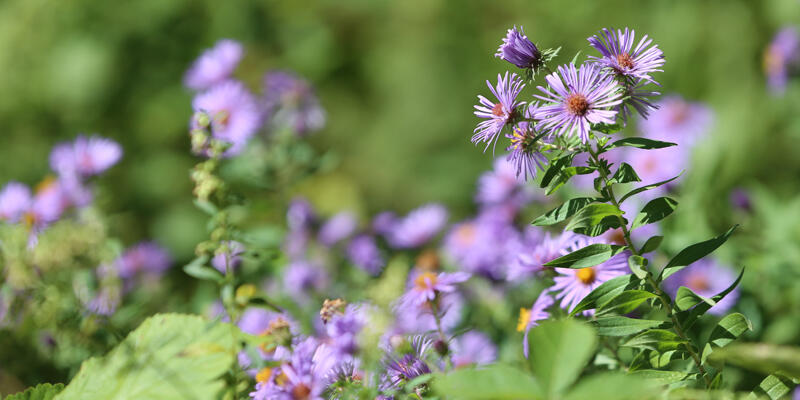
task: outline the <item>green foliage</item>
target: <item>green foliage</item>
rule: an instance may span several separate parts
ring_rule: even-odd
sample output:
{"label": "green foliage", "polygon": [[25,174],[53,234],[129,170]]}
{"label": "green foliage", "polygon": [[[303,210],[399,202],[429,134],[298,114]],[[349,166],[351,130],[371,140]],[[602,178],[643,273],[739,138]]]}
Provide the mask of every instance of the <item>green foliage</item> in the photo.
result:
{"label": "green foliage", "polygon": [[631,137],[625,138],[616,141],[607,147],[607,149],[610,149],[618,147],[633,147],[643,149],[657,149],[669,147],[678,145],[676,143],[666,142],[649,139],[641,137]]}
{"label": "green foliage", "polygon": [[636,255],[631,255],[628,259],[628,264],[630,269],[635,276],[641,279],[643,279],[647,276],[648,272],[647,270],[648,260],[643,257]]}
{"label": "green foliage", "polygon": [[704,257],[714,251],[725,242],[738,226],[736,224],[723,234],[714,238],[698,243],[692,245],[684,249],[671,259],[663,269],[659,277],[659,281],[667,278],[676,272],[684,268],[690,264]]}
{"label": "green foliage", "polygon": [[219,378],[233,365],[238,349],[236,340],[237,328],[229,324],[208,321],[198,316],[175,314],[160,314],[147,319],[122,342],[104,357],[90,359],[84,362],[79,372],[54,400],[94,400],[151,399],[155,400],[180,399],[217,399],[224,387],[224,382]]}
{"label": "green foliage", "polygon": [[691,328],[698,318],[706,312],[712,307],[711,303],[715,304],[721,300],[737,286],[741,280],[744,273],[744,269],[742,269],[736,280],[727,288],[710,299],[710,302],[704,301],[697,303],[697,305],[688,310],[682,311],[675,316],[677,318],[685,329]]}
{"label": "green foliage", "polygon": [[773,374],[777,373],[795,379],[800,379],[800,348],[791,346],[784,346],[765,343],[736,343],[716,350],[709,356],[709,360],[713,361],[729,363],[747,369],[757,371],[767,374]]}
{"label": "green foliage", "polygon": [[547,188],[555,177],[566,167],[570,166],[575,155],[573,152],[555,159],[550,162],[548,167],[542,176],[540,183],[540,188]]}
{"label": "green foliage", "polygon": [[213,281],[219,283],[224,280],[224,276],[217,270],[208,266],[207,263],[209,258],[206,256],[202,256],[195,259],[183,268],[185,273],[197,279]]}
{"label": "green foliage", "polygon": [[634,170],[629,164],[625,163],[621,163],[618,169],[612,177],[609,183],[619,183],[640,182],[641,180]]}
{"label": "green foliage", "polygon": [[568,200],[561,205],[551,210],[532,221],[532,225],[541,226],[552,225],[563,221],[570,217],[590,203],[597,201],[597,198],[587,197],[579,197]]}
{"label": "green foliage", "polygon": [[11,395],[5,397],[4,400],[51,400],[60,392],[64,389],[64,385],[59,383],[54,385],[52,384],[46,383],[44,384],[40,384],[34,387],[27,389],[23,392]]}
{"label": "green foliage", "polygon": [[528,339],[530,351],[529,360],[530,367],[537,379],[545,398],[559,397],[576,379],[594,353],[597,341],[594,331],[585,324],[572,320],[561,320],[559,321],[546,321],[531,330]]}
{"label": "green foliage", "polygon": [[757,388],[753,390],[747,398],[749,400],[753,400],[764,397],[774,400],[784,399],[787,394],[792,390],[791,388],[796,386],[791,380],[779,375],[770,374],[761,382]]}
{"label": "green foliage", "polygon": [[674,211],[678,204],[678,202],[668,197],[661,197],[650,201],[643,208],[636,217],[633,222],[631,229],[635,229],[642,226],[660,221],[670,215]]}
{"label": "green foliage", "polygon": [[639,251],[640,254],[644,254],[652,252],[656,250],[660,245],[663,240],[663,236],[656,235],[651,237],[647,240]]}
{"label": "green foliage", "polygon": [[515,399],[536,400],[545,398],[539,384],[535,378],[515,368],[505,365],[499,364],[480,369],[472,368],[459,369],[451,373],[437,376],[433,381],[433,390],[440,395],[456,399]]}
{"label": "green foliage", "polygon": [[608,314],[612,313],[617,314],[626,314],[631,312],[644,302],[650,299],[653,299],[659,297],[653,293],[643,290],[627,290],[613,297],[613,298],[599,306],[597,309],[598,314]]}
{"label": "green foliage", "polygon": [[570,313],[570,317],[584,310],[592,309],[609,301],[619,294],[629,289],[638,287],[640,283],[640,279],[634,275],[628,274],[608,280],[603,283],[582,299]]}
{"label": "green foliage", "polygon": [[623,400],[628,399],[633,400],[657,398],[660,394],[656,389],[657,383],[643,379],[637,376],[631,375],[625,375],[617,373],[603,373],[587,377],[583,379],[568,393],[564,397],[565,400],[583,400],[587,399],[598,400]]}
{"label": "green foliage", "polygon": [[621,216],[622,212],[614,205],[606,203],[592,203],[587,205],[575,214],[565,228],[565,230],[571,230],[591,228],[599,224],[607,217],[614,217]]}
{"label": "green foliage", "polygon": [[655,183],[645,185],[632,190],[627,193],[621,197],[618,202],[621,203],[632,196],[636,195],[645,191],[661,186],[670,182],[671,182],[681,176],[679,175],[669,179]]}
{"label": "green foliage", "polygon": [[589,245],[563,256],[544,264],[546,267],[569,268],[577,269],[595,266],[606,261],[615,255],[620,253],[625,250],[625,246],[602,244],[597,243]]}
{"label": "green foliage", "polygon": [[733,313],[723,317],[711,333],[709,338],[703,350],[701,358],[703,363],[715,349],[724,347],[735,340],[744,333],[753,329],[751,322],[743,315],[739,313]]}
{"label": "green foliage", "polygon": [[647,329],[655,328],[664,324],[664,321],[633,318],[622,316],[598,316],[592,323],[597,329],[599,336],[626,336],[635,334]]}
{"label": "green foliage", "polygon": [[652,350],[661,353],[672,350],[677,350],[682,346],[688,344],[686,340],[681,338],[675,333],[671,331],[663,329],[653,329],[651,330],[645,331],[635,336],[624,343],[623,346],[640,348]]}

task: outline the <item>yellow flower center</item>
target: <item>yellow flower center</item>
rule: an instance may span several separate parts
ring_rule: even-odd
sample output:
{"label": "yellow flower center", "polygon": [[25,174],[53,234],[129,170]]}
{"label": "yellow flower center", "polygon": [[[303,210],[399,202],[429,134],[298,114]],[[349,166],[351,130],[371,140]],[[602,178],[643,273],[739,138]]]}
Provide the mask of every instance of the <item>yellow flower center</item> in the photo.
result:
{"label": "yellow flower center", "polygon": [[525,330],[528,324],[530,317],[530,313],[531,313],[530,309],[525,308],[521,308],[520,311],[517,329],[518,332],[521,332]]}
{"label": "yellow flower center", "polygon": [[435,251],[430,249],[424,251],[417,257],[416,262],[416,267],[420,269],[420,270],[431,271],[437,270],[439,266],[439,257]]}
{"label": "yellow flower center", "polygon": [[590,267],[587,268],[579,269],[576,274],[576,277],[584,284],[590,284],[594,282],[596,278],[596,274],[594,268]]}
{"label": "yellow flower center", "polygon": [[270,378],[272,374],[272,368],[266,367],[265,367],[258,372],[256,376],[256,381],[262,383],[266,383]]}
{"label": "yellow flower center", "polygon": [[51,175],[45,178],[35,186],[35,193],[41,193],[46,191],[54,187],[57,182],[57,178]]}
{"label": "yellow flower center", "polygon": [[459,242],[463,245],[470,245],[474,243],[476,235],[476,230],[474,224],[470,223],[466,223],[468,224],[463,224],[457,229],[456,233],[456,237]]}
{"label": "yellow flower center", "polygon": [[415,280],[415,285],[418,289],[423,290],[432,289],[436,283],[437,279],[437,274],[430,272],[422,272]]}

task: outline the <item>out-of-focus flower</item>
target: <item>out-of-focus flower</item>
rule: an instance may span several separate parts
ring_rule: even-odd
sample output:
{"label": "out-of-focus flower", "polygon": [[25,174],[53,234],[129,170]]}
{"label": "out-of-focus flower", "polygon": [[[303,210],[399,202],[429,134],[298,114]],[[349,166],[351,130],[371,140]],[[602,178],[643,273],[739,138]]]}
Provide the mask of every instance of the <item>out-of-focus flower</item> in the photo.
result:
{"label": "out-of-focus flower", "polygon": [[[726,289],[736,280],[736,275],[730,268],[722,266],[714,260],[709,258],[704,258],[675,273],[664,281],[664,286],[667,291],[674,296],[677,292],[680,286],[684,286],[690,289],[695,293],[704,297],[709,298],[714,296]],[[723,315],[736,304],[739,296],[738,286],[712,307],[708,312],[715,315]]]}
{"label": "out-of-focus flower", "polygon": [[404,249],[418,247],[426,243],[434,237],[444,226],[447,220],[448,214],[447,210],[444,206],[437,204],[429,204],[420,207],[412,211],[402,219],[396,222],[387,235],[387,240],[392,247]]}
{"label": "out-of-focus flower", "polygon": [[650,46],[652,42],[646,34],[634,48],[635,31],[627,29],[614,31],[604,28],[599,34],[588,38],[589,44],[601,53],[602,57],[589,56],[589,59],[601,66],[612,69],[618,75],[655,82],[649,73],[661,71],[660,67],[665,63],[662,51],[656,45]]}
{"label": "out-of-focus flower", "polygon": [[[393,327],[390,332],[396,334],[413,334],[429,332],[437,329],[437,325],[433,314],[433,310],[429,303],[425,303],[421,306],[416,306],[409,304],[400,304],[398,303],[394,310],[396,319]],[[439,314],[441,327],[444,331],[448,332],[456,328],[463,318],[464,300],[462,296],[456,292],[453,292],[440,297],[437,310]]]}
{"label": "out-of-focus flower", "polygon": [[[668,148],[654,149],[644,151],[636,149],[626,152],[627,157],[626,162],[634,169],[644,185],[664,181],[677,176],[684,170],[689,162],[689,149],[679,146],[666,147]],[[660,186],[644,192],[640,194],[640,199],[649,200],[664,194],[682,180],[682,176],[668,184]]]}
{"label": "out-of-focus flower", "polygon": [[218,84],[194,97],[192,104],[195,112],[203,111],[211,117],[211,128],[214,138],[229,143],[230,147],[225,151],[224,156],[233,156],[239,154],[244,148],[249,139],[254,135],[261,125],[261,112],[255,99],[243,84],[237,81],[230,80]]}
{"label": "out-of-focus flower", "polygon": [[444,239],[444,248],[449,257],[464,271],[480,275],[493,280],[505,280],[506,272],[516,253],[514,245],[521,240],[516,229],[508,223],[491,218],[483,218],[479,217],[472,220],[466,221],[455,225]]}
{"label": "out-of-focus flower", "polygon": [[483,173],[478,180],[478,186],[475,198],[476,201],[482,204],[495,204],[502,203],[509,200],[515,196],[529,197],[525,190],[525,180],[520,178],[516,172],[514,163],[507,161],[504,157],[496,158],[493,164],[493,170]]}
{"label": "out-of-focus flower", "polygon": [[545,269],[544,264],[557,258],[563,255],[563,250],[573,245],[576,239],[576,235],[566,230],[564,233],[556,236],[551,236],[549,232],[545,232],[535,246],[524,246],[517,254],[517,258],[514,262],[510,264],[507,279],[510,281],[518,281],[522,279],[528,278],[540,272]]}
{"label": "out-of-focus flower", "polygon": [[96,135],[89,136],[79,135],[74,141],[57,144],[50,153],[50,167],[61,176],[75,176],[83,178],[99,174],[116,164],[121,159],[123,152],[121,146],[113,140]]}
{"label": "out-of-focus flower", "polygon": [[454,367],[458,368],[470,365],[483,365],[493,363],[497,357],[497,349],[495,345],[486,334],[476,331],[469,331],[458,337],[453,340],[450,347],[452,354],[452,360]]}
{"label": "out-of-focus flower", "polygon": [[410,286],[406,293],[398,300],[398,304],[401,304],[413,307],[421,307],[423,304],[434,301],[437,296],[442,293],[450,293],[456,291],[456,284],[463,282],[469,279],[471,275],[465,272],[447,273],[436,273],[425,271],[416,274],[412,281]]}
{"label": "out-of-focus flower", "polygon": [[273,125],[286,126],[301,136],[322,129],[325,123],[326,117],[317,97],[312,88],[307,82],[291,72],[285,71],[271,71],[264,76],[264,104],[267,116]]}
{"label": "out-of-focus flower", "polygon": [[371,275],[378,276],[385,265],[385,260],[373,236],[362,234],[353,238],[347,246],[347,255],[349,259],[353,264],[362,269]]}
{"label": "out-of-focus flower", "polygon": [[515,74],[509,75],[507,71],[504,77],[498,74],[498,83],[494,88],[488,80],[485,82],[499,102],[495,103],[480,94],[478,97],[480,105],[474,105],[475,111],[475,115],[486,120],[479,123],[475,129],[471,141],[474,143],[485,142],[487,148],[496,141],[505,126],[513,124],[518,117],[517,113],[517,108],[524,103],[517,101],[517,97],[525,86],[520,78]]}
{"label": "out-of-focus flower", "polygon": [[532,43],[524,33],[522,26],[518,29],[515,25],[513,28],[508,30],[503,42],[499,47],[495,56],[500,58],[522,69],[536,69],[542,64],[542,55],[534,43]]}
{"label": "out-of-focus flower", "polygon": [[599,68],[591,64],[582,64],[578,70],[574,65],[570,64],[565,66],[559,66],[558,71],[545,77],[550,89],[540,86],[536,87],[545,95],[534,95],[539,99],[546,103],[537,109],[536,115],[541,121],[537,126],[553,135],[568,137],[577,134],[583,143],[589,140],[590,125],[597,123],[613,124],[618,111],[613,108],[622,102],[620,90],[612,75],[602,74]]}
{"label": "out-of-focus flower", "polygon": [[193,64],[187,72],[184,78],[184,84],[189,88],[195,90],[205,90],[228,79],[232,74],[243,56],[243,49],[240,43],[229,39],[221,39],[213,47],[205,51]]}
{"label": "out-of-focus flower", "polygon": [[296,300],[306,302],[309,291],[318,291],[324,288],[328,283],[328,276],[324,269],[314,263],[304,260],[297,260],[288,265],[284,273],[284,285],[286,292]]}
{"label": "out-of-focus flower", "polygon": [[333,351],[337,353],[338,361],[352,361],[354,357],[359,350],[358,340],[358,336],[368,321],[367,309],[362,305],[349,304],[345,309],[343,313],[334,313],[333,315],[325,326],[327,335],[330,340],[329,345]]}
{"label": "out-of-focus flower", "polygon": [[26,185],[21,183],[12,181],[6,184],[0,193],[0,219],[11,223],[15,223],[19,222],[23,215],[29,208],[32,201],[32,196],[30,188]]}
{"label": "out-of-focus flower", "polygon": [[162,247],[154,242],[141,242],[128,248],[116,261],[116,265],[119,277],[125,279],[130,279],[140,274],[158,276],[164,273],[172,264],[172,259],[168,252]]}
{"label": "out-of-focus flower", "polygon": [[424,360],[434,344],[426,336],[416,336],[411,339],[411,352],[398,357],[391,354],[387,354],[384,364],[385,368],[385,374],[382,379],[381,387],[383,390],[400,389],[406,383],[421,375],[427,374],[432,372],[429,366]]}
{"label": "out-of-focus flower", "polygon": [[106,287],[102,287],[93,298],[87,300],[81,299],[85,308],[90,312],[97,315],[108,316],[113,315],[121,302],[121,294],[119,288]]}
{"label": "out-of-focus flower", "polygon": [[752,205],[751,198],[749,192],[745,189],[740,187],[732,190],[729,196],[729,200],[732,206],[740,210],[747,212],[752,212]]}
{"label": "out-of-focus flower", "polygon": [[385,211],[378,214],[373,218],[372,223],[372,228],[375,233],[386,236],[392,231],[399,220],[393,212],[389,211]]}
{"label": "out-of-focus flower", "polygon": [[215,254],[211,261],[212,266],[223,274],[227,273],[226,268],[235,269],[240,265],[242,260],[241,256],[245,253],[246,249],[244,245],[237,241],[230,240],[223,243],[223,249],[219,253]]}
{"label": "out-of-focus flower", "polygon": [[517,329],[520,332],[524,330],[523,347],[523,353],[527,359],[529,352],[528,337],[530,329],[539,325],[539,321],[544,320],[550,317],[550,313],[546,310],[554,304],[554,300],[549,293],[546,291],[541,293],[530,309],[521,309]]}
{"label": "out-of-focus flower", "polygon": [[665,96],[661,101],[656,103],[658,109],[651,112],[648,118],[639,121],[639,129],[645,137],[658,140],[664,140],[677,143],[681,147],[689,147],[709,131],[713,122],[713,111],[703,103],[693,102],[688,102],[679,96],[675,95]]}
{"label": "out-of-focus flower", "polygon": [[[506,149],[509,153],[507,157],[507,161],[515,166],[516,177],[519,178],[521,174],[523,181],[534,178],[536,174],[536,169],[543,169],[547,162],[547,158],[540,150],[544,137],[537,139],[538,133],[534,128],[533,124],[527,121],[521,121],[513,128],[511,133],[505,136],[510,139],[511,145]],[[524,118],[533,119],[538,108],[538,103],[531,103],[526,109]]]}
{"label": "out-of-focus flower", "polygon": [[304,230],[309,229],[312,224],[316,219],[316,214],[311,204],[304,198],[300,197],[295,197],[290,203],[287,209],[287,221],[288,225],[291,230]]}
{"label": "out-of-focus flower", "polygon": [[791,26],[784,28],[777,32],[772,41],[766,49],[763,58],[763,65],[767,78],[768,85],[772,92],[777,94],[782,93],[785,89],[790,75],[800,67],[800,35],[795,27]]}
{"label": "out-of-focus flower", "polygon": [[349,237],[355,230],[357,226],[357,220],[355,215],[349,211],[343,211],[338,213],[325,222],[321,227],[318,236],[319,241],[326,246],[331,246]]}
{"label": "out-of-focus flower", "polygon": [[23,223],[31,229],[34,235],[50,224],[58,220],[66,209],[71,205],[63,190],[63,186],[59,180],[52,178],[48,178],[38,185],[35,194],[31,197],[31,191],[26,185],[16,182],[9,182],[0,193],[0,218],[10,223]]}
{"label": "out-of-focus flower", "polygon": [[[287,362],[282,364],[279,371],[270,371],[269,376],[262,376],[256,386],[254,391],[249,394],[254,400],[264,400],[283,399],[290,400],[294,399],[321,400],[323,392],[327,384],[326,376],[332,365],[320,359],[324,349],[315,338],[308,337],[293,346],[292,353]],[[273,376],[279,374],[280,378]]]}

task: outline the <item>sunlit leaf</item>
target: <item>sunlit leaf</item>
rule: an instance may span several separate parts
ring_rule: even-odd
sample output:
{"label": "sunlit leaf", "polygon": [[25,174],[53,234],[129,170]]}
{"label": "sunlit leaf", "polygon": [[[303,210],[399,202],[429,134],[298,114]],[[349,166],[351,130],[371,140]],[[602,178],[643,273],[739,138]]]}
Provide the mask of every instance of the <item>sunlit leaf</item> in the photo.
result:
{"label": "sunlit leaf", "polygon": [[625,163],[621,163],[618,169],[615,173],[610,179],[609,183],[619,183],[640,182],[641,180],[633,168],[629,164]]}
{"label": "sunlit leaf", "polygon": [[575,251],[544,264],[544,266],[562,268],[570,268],[577,269],[594,266],[603,263],[615,255],[625,251],[625,246],[602,244],[597,243],[586,246]]}
{"label": "sunlit leaf", "polygon": [[613,278],[603,283],[582,299],[574,309],[570,313],[570,317],[585,310],[596,308],[598,304],[603,304],[616,296],[626,290],[639,287],[640,279],[630,274],[625,275]]}
{"label": "sunlit leaf", "polygon": [[666,142],[649,139],[641,137],[629,137],[614,142],[608,146],[608,150],[617,147],[633,147],[643,149],[657,149],[669,147],[678,145],[676,143]]}
{"label": "sunlit leaf", "polygon": [[622,316],[599,316],[596,320],[591,323],[596,326],[598,334],[602,336],[626,336],[638,333],[644,330],[658,327],[664,323],[663,321],[639,319]]}
{"label": "sunlit leaf", "polygon": [[671,331],[662,329],[652,329],[639,334],[622,344],[622,346],[643,348],[653,350],[659,352],[665,352],[671,350],[676,350],[688,342],[681,338],[675,333]]}
{"label": "sunlit leaf", "polygon": [[717,325],[711,333],[708,341],[703,350],[701,360],[704,364],[710,354],[717,349],[724,347],[732,342],[745,332],[753,329],[749,320],[743,315],[739,313],[733,313],[724,317]]}
{"label": "sunlit leaf", "polygon": [[594,331],[588,326],[575,320],[565,319],[567,320],[549,321],[544,322],[530,331],[528,340],[530,350],[529,364],[541,387],[545,398],[555,398],[565,391],[576,379],[594,353],[597,341]]}
{"label": "sunlit leaf", "polygon": [[642,226],[660,221],[673,213],[679,202],[667,197],[661,197],[650,201],[643,208],[636,217],[633,222],[631,229],[635,229]]}
{"label": "sunlit leaf", "polygon": [[711,253],[723,244],[739,225],[735,225],[725,233],[714,238],[698,243],[692,245],[684,249],[671,259],[662,271],[659,277],[659,282],[687,266]]}
{"label": "sunlit leaf", "polygon": [[680,174],[672,178],[662,181],[646,185],[632,190],[624,195],[619,199],[619,203],[623,202],[630,197],[642,192],[658,187],[668,183],[680,177]]}
{"label": "sunlit leaf", "polygon": [[611,313],[622,314],[626,314],[631,312],[644,302],[657,297],[655,294],[642,290],[629,290],[621,293],[598,307],[597,310],[598,314],[607,314]]}
{"label": "sunlit leaf", "polygon": [[549,211],[543,215],[535,219],[532,223],[532,225],[543,226],[555,224],[565,220],[580,210],[585,206],[598,200],[596,198],[588,197],[578,197],[567,201],[561,205]]}
{"label": "sunlit leaf", "polygon": [[10,395],[3,398],[6,400],[52,400],[57,394],[63,390],[64,386],[62,383],[54,384],[45,383],[37,385],[34,387],[28,388],[22,392]]}
{"label": "sunlit leaf", "polygon": [[517,399],[532,400],[543,399],[542,390],[534,377],[520,370],[510,366],[500,364],[482,368],[468,368],[458,369],[448,374],[435,376],[431,383],[434,391],[440,395],[460,399],[506,399],[510,400]]}
{"label": "sunlit leaf", "polygon": [[574,230],[578,228],[590,228],[597,225],[605,218],[611,216],[621,216],[622,212],[615,205],[604,203],[591,203],[584,207],[575,214],[565,228],[565,230]]}

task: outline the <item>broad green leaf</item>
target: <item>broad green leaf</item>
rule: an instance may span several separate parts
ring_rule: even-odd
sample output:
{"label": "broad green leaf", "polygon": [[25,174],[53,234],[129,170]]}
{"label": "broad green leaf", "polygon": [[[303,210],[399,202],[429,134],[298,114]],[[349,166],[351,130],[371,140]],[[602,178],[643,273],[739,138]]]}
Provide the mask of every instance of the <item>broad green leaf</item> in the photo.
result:
{"label": "broad green leaf", "polygon": [[574,153],[571,153],[551,161],[549,166],[543,175],[540,184],[540,188],[546,188],[556,176],[560,173],[562,169],[571,165],[573,159],[575,155]]}
{"label": "broad green leaf", "polygon": [[660,245],[663,239],[663,236],[657,236],[653,236],[648,239],[642,247],[639,252],[641,254],[645,254],[656,250]]}
{"label": "broad green leaf", "polygon": [[597,339],[593,330],[588,326],[577,321],[569,320],[548,321],[544,322],[530,331],[528,340],[530,352],[529,361],[530,366],[540,385],[545,398],[556,398],[568,388],[580,374],[593,354],[597,344]]}
{"label": "broad green leaf", "polygon": [[54,400],[122,400],[217,399],[225,384],[220,378],[235,362],[238,347],[234,335],[239,329],[229,324],[211,322],[199,316],[175,314],[160,314],[147,319],[122,342],[103,357],[90,359],[84,362],[76,376]]}
{"label": "broad green leaf", "polygon": [[655,183],[646,185],[632,190],[624,195],[619,199],[619,203],[623,202],[630,197],[642,192],[661,186],[670,182],[678,178],[682,173],[669,179]]}
{"label": "broad green leaf", "polygon": [[628,147],[633,147],[643,149],[657,149],[669,147],[676,146],[676,143],[666,142],[660,141],[639,137],[629,137],[616,141],[609,146],[608,149],[625,146]]}
{"label": "broad green leaf", "polygon": [[674,300],[675,305],[678,310],[687,310],[695,306],[700,303],[705,303],[712,307],[717,303],[715,301],[709,298],[694,293],[691,289],[681,286],[678,290]]}
{"label": "broad green leaf", "polygon": [[671,350],[661,353],[653,351],[649,355],[649,361],[650,365],[654,368],[665,368],[669,363],[675,359],[682,358],[685,353],[683,349],[678,350]]}
{"label": "broad green leaf", "polygon": [[[621,217],[617,216],[608,216],[603,218],[599,223],[591,227],[585,228],[576,228],[572,230],[575,232],[584,235],[594,237],[601,235],[610,229],[616,229],[621,227],[620,219]],[[627,219],[622,218],[622,220],[627,226]]]}
{"label": "broad green leaf", "polygon": [[735,343],[722,348],[716,349],[708,358],[713,361],[723,361],[747,369],[761,372],[767,374],[779,373],[793,379],[800,379],[800,347],[776,345],[765,343]]}
{"label": "broad green leaf", "polygon": [[633,400],[657,398],[661,394],[654,390],[658,383],[645,380],[633,375],[627,375],[619,373],[606,372],[597,374],[581,379],[579,383],[563,398],[566,400],[584,400],[588,399],[597,400],[623,400],[628,399]]}
{"label": "broad green leaf", "polygon": [[[702,302],[689,310],[679,312],[676,316],[685,330],[689,330],[701,315],[702,315],[713,306],[706,302]],[[739,283],[743,277],[744,269],[742,269],[736,280],[726,289],[714,296],[709,299],[716,304],[732,291]]]}
{"label": "broad green leaf", "polygon": [[561,205],[549,211],[543,215],[535,219],[532,223],[532,225],[543,226],[555,224],[565,220],[576,213],[585,206],[598,200],[596,198],[588,197],[578,197],[567,201]]}
{"label": "broad green leaf", "polygon": [[[620,131],[623,127],[622,125],[617,123],[613,124],[606,124],[602,123],[600,124],[596,124],[592,126],[592,130],[607,134],[612,134]],[[607,147],[605,150],[612,148],[613,147]]]}
{"label": "broad green leaf", "polygon": [[605,218],[611,216],[621,216],[622,212],[615,205],[604,203],[592,203],[587,205],[575,214],[565,228],[565,230],[574,230],[577,228],[590,228],[600,223]]}
{"label": "broad green leaf", "polygon": [[640,182],[641,180],[633,168],[629,164],[625,163],[621,163],[618,169],[615,173],[611,178],[609,183],[619,183]]}
{"label": "broad green leaf", "polygon": [[761,381],[758,387],[753,390],[746,399],[749,400],[755,400],[763,397],[764,396],[772,400],[784,399],[796,385],[789,379],[779,375],[771,374]]}
{"label": "broad green leaf", "polygon": [[662,271],[659,277],[659,282],[687,266],[711,253],[724,243],[739,225],[735,225],[725,233],[721,235],[703,242],[697,243],[690,246],[681,251],[669,261]]}
{"label": "broad green leaf", "polygon": [[647,275],[648,271],[647,270],[648,260],[641,256],[635,255],[631,255],[628,259],[628,263],[629,267],[635,276],[643,280]]}
{"label": "broad green leaf", "polygon": [[184,272],[197,279],[214,281],[218,283],[224,281],[224,276],[217,270],[206,265],[208,258],[207,256],[196,257],[192,262],[183,267]]}
{"label": "broad green leaf", "polygon": [[678,335],[671,331],[662,329],[653,329],[641,333],[635,336],[626,342],[621,346],[643,348],[653,350],[661,353],[672,350],[676,350],[688,342],[682,339]]}
{"label": "broad green leaf", "polygon": [[670,215],[674,211],[678,204],[678,202],[668,197],[661,197],[650,201],[643,208],[636,217],[633,222],[631,229],[635,229],[639,227],[659,221]]}
{"label": "broad green leaf", "polygon": [[631,312],[648,299],[656,298],[656,295],[647,291],[641,290],[629,290],[621,293],[598,307],[597,310],[598,314],[607,314],[611,313],[620,314],[626,314]]}
{"label": "broad green leaf", "polygon": [[458,369],[446,375],[438,375],[431,381],[434,392],[442,396],[457,399],[529,399],[534,400],[543,398],[541,389],[535,378],[518,369],[506,365],[498,364],[479,369],[473,368]]}
{"label": "broad green leaf", "polygon": [[570,268],[577,269],[594,266],[603,263],[615,255],[625,251],[625,246],[602,244],[598,244],[589,245],[563,256],[544,264],[544,266],[562,268]]}
{"label": "broad green leaf", "polygon": [[601,316],[591,323],[596,326],[599,336],[625,336],[632,335],[647,329],[655,328],[663,324],[663,321],[638,319],[621,316]]}
{"label": "broad green leaf", "polygon": [[63,390],[64,386],[62,383],[54,384],[44,383],[46,384],[41,384],[28,388],[22,392],[10,395],[3,398],[6,400],[52,400],[57,394]]}
{"label": "broad green leaf", "polygon": [[598,304],[603,304],[616,296],[626,290],[634,288],[639,286],[640,279],[630,274],[616,277],[601,284],[581,300],[578,304],[570,313],[571,316],[583,311],[596,308]]}
{"label": "broad green leaf", "polygon": [[582,175],[589,174],[597,170],[593,167],[581,166],[577,166],[573,167],[567,167],[562,169],[555,178],[547,187],[545,194],[549,195],[553,193],[570,180],[573,176],[578,175]]}
{"label": "broad green leaf", "polygon": [[644,379],[653,380],[661,384],[669,384],[686,380],[697,378],[699,374],[676,371],[654,370],[638,370],[631,373],[630,375],[639,377]]}
{"label": "broad green leaf", "polygon": [[703,350],[701,360],[704,364],[711,352],[719,348],[724,347],[736,339],[745,332],[753,329],[751,323],[745,316],[739,313],[734,313],[726,316],[720,321],[711,333],[708,341]]}

